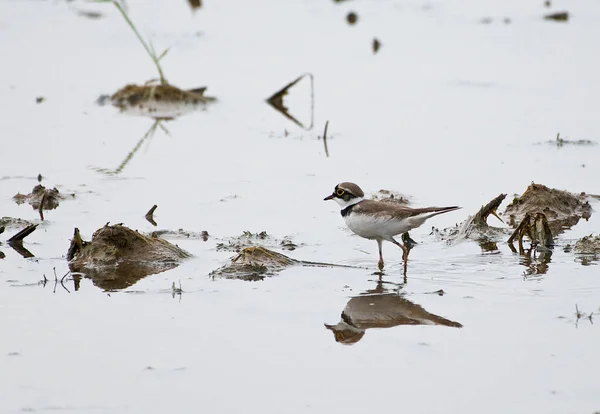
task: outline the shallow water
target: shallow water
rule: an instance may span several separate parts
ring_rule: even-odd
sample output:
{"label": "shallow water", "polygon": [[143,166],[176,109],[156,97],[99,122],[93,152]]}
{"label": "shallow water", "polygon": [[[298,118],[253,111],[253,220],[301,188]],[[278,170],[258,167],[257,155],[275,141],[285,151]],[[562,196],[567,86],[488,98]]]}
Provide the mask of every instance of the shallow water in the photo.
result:
{"label": "shallow water", "polygon": [[[596,51],[600,6],[582,1],[569,2],[570,21],[566,23],[543,21],[543,2],[370,2],[274,1],[207,1],[194,15],[185,2],[128,0],[129,12],[141,32],[159,48],[172,47],[162,64],[169,81],[183,88],[204,87],[220,101],[204,110],[163,124],[170,134],[157,129],[117,175],[98,172],[117,168],[153,124],[151,119],[127,116],[94,100],[123,86],[156,77],[154,67],[119,14],[111,6],[59,1],[7,1],[0,4],[0,33],[5,61],[0,91],[1,131],[0,214],[40,222],[36,211],[11,199],[16,192],[30,192],[41,172],[44,184],[77,196],[45,214],[46,220],[23,243],[36,257],[24,259],[4,243],[0,248],[0,324],[4,332],[0,347],[0,411],[152,412],[209,410],[215,412],[358,412],[397,409],[419,412],[503,413],[508,412],[591,413],[600,409],[597,369],[600,340],[597,325],[575,316],[576,308],[587,314],[600,311],[600,282],[596,265],[583,266],[561,245],[600,229],[597,215],[561,235],[545,274],[500,242],[496,254],[484,252],[474,241],[448,246],[429,235],[432,226],[443,228],[462,221],[499,193],[522,193],[531,181],[575,192],[599,193],[599,146],[558,146],[546,143],[559,133],[568,139],[600,142],[597,123],[600,67]],[[400,289],[407,299],[431,313],[462,323],[463,329],[424,325],[371,329],[353,346],[340,345],[323,324],[336,324],[350,298],[377,289],[377,243],[353,236],[344,226],[336,205],[321,201],[339,181],[355,181],[369,193],[385,188],[407,194],[415,206],[460,204],[464,209],[437,217],[410,234],[421,244],[411,252],[408,283]],[[76,292],[71,279],[54,287],[53,267],[59,278],[68,271],[65,255],[75,226],[87,240],[105,222],[122,223],[140,231],[154,231],[143,215],[155,203],[158,229],[208,230],[209,240],[173,240],[196,257],[173,270],[148,277],[121,292],[104,292],[84,278]],[[288,255],[297,259],[362,266],[367,269],[292,267],[260,283],[212,279],[207,274],[224,264],[233,253],[216,251],[216,243],[245,231],[262,232],[304,244]],[[302,131],[263,101],[305,71],[315,76],[315,128]],[[401,250],[387,243],[385,288],[392,290],[402,282]],[[301,84],[289,94],[290,110],[309,120],[308,88]],[[93,21],[77,14],[78,9],[102,11],[103,17]],[[319,137],[328,119],[328,158]],[[370,51],[373,36],[383,43],[378,55]],[[344,17],[352,9],[360,18],[354,27]],[[181,283],[183,294],[172,295],[172,282]],[[0,238],[4,242],[16,229],[8,229]]]}

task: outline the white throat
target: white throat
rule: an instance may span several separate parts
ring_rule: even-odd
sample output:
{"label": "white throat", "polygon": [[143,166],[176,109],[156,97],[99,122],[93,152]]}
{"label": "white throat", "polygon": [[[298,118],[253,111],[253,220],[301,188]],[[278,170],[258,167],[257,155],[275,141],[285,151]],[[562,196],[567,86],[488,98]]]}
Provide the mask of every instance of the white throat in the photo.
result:
{"label": "white throat", "polygon": [[364,199],[361,197],[357,197],[351,199],[347,201],[340,198],[334,198],[334,199],[338,204],[342,210],[348,207],[358,203]]}

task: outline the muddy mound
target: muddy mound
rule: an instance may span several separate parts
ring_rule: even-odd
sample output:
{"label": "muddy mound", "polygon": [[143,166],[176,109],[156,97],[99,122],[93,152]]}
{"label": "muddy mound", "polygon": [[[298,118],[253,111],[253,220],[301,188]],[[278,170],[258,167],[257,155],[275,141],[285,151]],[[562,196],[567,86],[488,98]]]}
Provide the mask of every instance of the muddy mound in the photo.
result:
{"label": "muddy mound", "polygon": [[220,277],[230,279],[239,279],[249,281],[255,281],[262,280],[267,276],[271,276],[287,267],[301,263],[282,254],[270,250],[261,246],[246,247],[242,249],[239,254],[232,258],[228,264],[210,273],[211,277]]}
{"label": "muddy mound", "polygon": [[508,224],[514,228],[518,227],[526,215],[533,217],[539,213],[543,213],[547,220],[554,235],[555,235],[577,224],[581,218],[588,220],[592,213],[592,208],[584,195],[578,195],[561,190],[552,189],[540,184],[536,184],[532,183],[520,197],[515,197],[505,210],[504,215],[508,216]]}
{"label": "muddy mound", "polygon": [[268,276],[272,276],[286,268],[291,266],[298,265],[316,267],[336,267],[351,268],[352,266],[297,260],[291,258],[262,246],[253,246],[244,248],[225,265],[218,269],[211,272],[208,276],[230,279],[236,279],[248,281],[258,281],[263,280]]}
{"label": "muddy mound", "polygon": [[172,119],[189,112],[195,111],[209,103],[216,101],[216,98],[204,95],[206,87],[184,90],[167,83],[163,84],[150,82],[142,85],[129,84],[122,88],[107,99],[107,97],[102,97],[97,101],[102,104],[108,101],[123,112],[127,113],[145,115],[160,119]]}
{"label": "muddy mound", "polygon": [[594,237],[591,233],[589,236],[586,236],[576,242],[571,250],[577,254],[600,254],[600,234]]}
{"label": "muddy mound", "polygon": [[67,257],[71,271],[83,273],[92,279],[94,284],[106,290],[122,289],[132,285],[143,277],[169,270],[179,265],[183,259],[191,257],[189,253],[170,243],[159,238],[145,236],[125,226],[119,224],[110,226],[108,224],[95,232],[90,242],[82,241],[77,228],[68,252]]}
{"label": "muddy mound", "polygon": [[62,200],[69,198],[75,198],[74,193],[67,196],[60,193],[57,188],[48,189],[39,183],[32,190],[30,194],[24,194],[18,193],[12,198],[18,205],[26,203],[30,204],[34,210],[39,210],[40,217],[43,221],[43,210],[52,210],[57,208]]}

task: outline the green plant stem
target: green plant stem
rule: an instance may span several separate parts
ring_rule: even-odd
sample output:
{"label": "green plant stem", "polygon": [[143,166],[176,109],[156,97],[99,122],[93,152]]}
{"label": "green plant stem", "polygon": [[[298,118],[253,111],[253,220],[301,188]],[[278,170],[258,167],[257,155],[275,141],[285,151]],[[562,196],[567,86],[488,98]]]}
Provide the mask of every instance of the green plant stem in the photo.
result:
{"label": "green plant stem", "polygon": [[146,43],[135,27],[133,23],[125,11],[122,7],[117,0],[112,0],[113,3],[118,9],[127,22],[134,32],[139,40],[142,44],[147,52],[150,56],[155,64],[158,70],[160,78],[161,84],[164,85],[168,84],[168,83],[164,75],[157,58],[150,48]]}

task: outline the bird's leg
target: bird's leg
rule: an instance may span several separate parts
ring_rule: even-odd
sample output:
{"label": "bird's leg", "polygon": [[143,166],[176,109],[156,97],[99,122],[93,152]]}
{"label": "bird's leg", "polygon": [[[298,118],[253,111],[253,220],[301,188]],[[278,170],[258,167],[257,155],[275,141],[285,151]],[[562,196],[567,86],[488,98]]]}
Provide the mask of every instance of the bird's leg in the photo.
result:
{"label": "bird's leg", "polygon": [[404,276],[406,279],[407,271],[408,251],[407,247],[400,243],[395,240],[392,237],[390,241],[395,244],[401,248],[403,252],[404,272]]}
{"label": "bird's leg", "polygon": [[377,239],[379,254],[379,259],[378,266],[380,271],[383,271],[384,265],[384,263],[382,253],[382,240]]}

